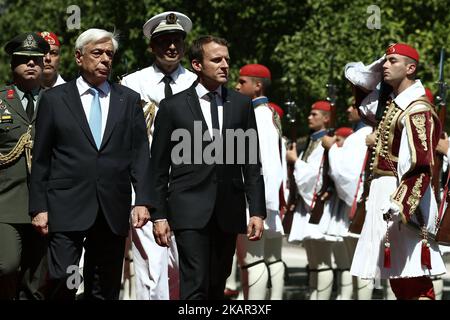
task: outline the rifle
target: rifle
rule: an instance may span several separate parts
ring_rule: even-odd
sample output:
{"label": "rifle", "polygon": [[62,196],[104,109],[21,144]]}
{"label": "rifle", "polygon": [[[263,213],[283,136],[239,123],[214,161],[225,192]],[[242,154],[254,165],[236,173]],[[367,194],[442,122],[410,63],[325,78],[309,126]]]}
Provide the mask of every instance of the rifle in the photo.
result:
{"label": "rifle", "polygon": [[[288,164],[288,181],[289,193],[286,211],[283,216],[282,223],[285,234],[289,234],[292,226],[293,216],[296,207],[299,199],[298,191],[294,175],[294,164]],[[297,108],[295,102],[289,99],[285,103],[287,108],[287,112],[286,116],[290,127],[290,137],[291,142],[297,142],[297,131],[296,114]]]}
{"label": "rifle", "polygon": [[[325,202],[329,199],[334,188],[333,180],[329,177],[328,173],[329,169],[328,150],[324,150],[323,158],[322,173],[322,186],[320,190],[313,198],[313,204],[310,217],[309,223],[314,224],[318,224],[320,221],[323,214]],[[328,83],[326,84],[327,92],[327,96],[326,100],[331,103],[330,121],[330,125],[331,129],[329,129],[327,134],[330,136],[334,135],[334,128],[336,124],[336,87],[333,83],[333,75],[334,55],[330,59],[330,67]]]}
{"label": "rifle", "polygon": [[[366,213],[366,209],[365,204],[369,194],[370,184],[370,163],[369,159],[372,152],[371,148],[367,148],[366,155],[363,164],[363,168],[361,172],[360,177],[355,195],[355,197],[349,216],[350,223],[348,231],[355,234],[360,234],[365,220]],[[359,200],[357,198],[359,187],[361,180],[363,180],[363,191],[361,196]]]}
{"label": "rifle", "polygon": [[[446,95],[447,85],[444,79],[444,69],[445,51],[442,47],[440,54],[439,72],[438,87],[438,93],[436,97],[436,105],[438,114],[442,129],[442,134],[441,138],[445,137],[444,133],[445,129],[446,113]],[[441,200],[440,192],[443,186],[444,180],[442,176],[442,171],[443,155],[435,151],[434,165],[432,169],[432,182],[435,194],[436,200],[439,206]]]}
{"label": "rifle", "polygon": [[330,59],[329,77],[328,81],[326,85],[327,91],[327,95],[326,99],[331,105],[330,120],[329,127],[331,128],[335,128],[336,126],[337,112],[336,108],[337,92],[337,87],[333,82],[334,57],[335,56],[331,56]]}
{"label": "rifle", "polygon": [[[438,228],[436,233],[435,240],[440,243],[446,245],[450,245],[450,212],[450,207],[447,203],[447,208],[442,216],[444,206],[448,201],[449,186],[448,185],[450,177],[450,170],[448,170],[447,180],[442,179],[442,167],[443,155],[436,153],[435,156],[435,162],[433,168],[432,180],[437,202],[441,200],[437,222]],[[446,97],[447,85],[444,79],[444,69],[445,51],[442,47],[440,55],[439,74],[439,78],[437,83],[439,88],[438,94],[436,97],[436,105],[438,108],[438,113],[443,131],[443,137],[445,137],[444,133],[446,116]],[[444,187],[443,198],[440,200],[440,190],[442,186]],[[441,182],[445,181],[444,186]]]}

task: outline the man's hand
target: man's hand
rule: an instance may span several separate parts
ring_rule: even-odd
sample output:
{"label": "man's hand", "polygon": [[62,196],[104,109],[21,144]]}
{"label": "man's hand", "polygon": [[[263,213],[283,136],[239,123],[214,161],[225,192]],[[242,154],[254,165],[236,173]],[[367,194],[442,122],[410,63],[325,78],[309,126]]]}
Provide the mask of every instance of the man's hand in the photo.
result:
{"label": "man's hand", "polygon": [[370,147],[375,145],[376,138],[376,134],[374,133],[370,133],[372,134],[367,135],[365,140],[366,144],[366,146]]}
{"label": "man's hand", "polygon": [[294,141],[290,146],[288,150],[286,152],[286,161],[291,164],[295,164],[298,158],[297,153],[296,143]]}
{"label": "man's hand", "polygon": [[171,230],[167,220],[163,219],[165,220],[159,220],[154,222],[153,225],[153,234],[157,244],[163,247],[168,247],[170,246],[171,238]]}
{"label": "man's hand", "polygon": [[133,208],[132,217],[132,223],[134,228],[140,228],[144,226],[150,219],[150,214],[146,206],[136,206]]}
{"label": "man's hand", "polygon": [[44,236],[48,234],[48,212],[40,212],[32,218],[32,224],[35,229],[42,235],[44,235]]}
{"label": "man's hand", "polygon": [[444,132],[444,138],[439,139],[436,149],[436,151],[444,155],[447,155],[449,147],[449,145],[448,136],[446,132]]}
{"label": "man's hand", "polygon": [[329,136],[325,135],[322,139],[322,147],[323,145],[324,149],[329,150],[331,147],[336,141],[336,136]]}
{"label": "man's hand", "polygon": [[251,216],[247,228],[247,234],[248,240],[253,241],[260,240],[262,236],[264,228],[264,224],[262,218],[258,216]]}

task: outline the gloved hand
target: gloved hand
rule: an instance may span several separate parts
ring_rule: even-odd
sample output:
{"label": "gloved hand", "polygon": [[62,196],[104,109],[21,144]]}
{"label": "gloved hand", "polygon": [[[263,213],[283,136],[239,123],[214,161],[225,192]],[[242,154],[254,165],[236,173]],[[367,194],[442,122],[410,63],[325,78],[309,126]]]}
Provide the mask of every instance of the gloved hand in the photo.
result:
{"label": "gloved hand", "polygon": [[383,70],[383,65],[386,61],[386,55],[385,53],[382,57],[376,60],[366,67],[367,70],[373,72],[382,72]]}
{"label": "gloved hand", "polygon": [[353,62],[347,63],[344,69],[345,76],[350,82],[356,86],[358,86],[370,91],[374,90],[379,82],[382,80],[383,69],[383,65],[386,60],[385,59],[386,55],[383,56],[370,64],[366,66],[361,62]]}
{"label": "gloved hand", "polygon": [[400,211],[400,210],[399,206],[395,203],[391,201],[390,202],[381,207],[381,214],[383,215],[383,219],[386,221],[391,220],[395,220],[399,217]]}

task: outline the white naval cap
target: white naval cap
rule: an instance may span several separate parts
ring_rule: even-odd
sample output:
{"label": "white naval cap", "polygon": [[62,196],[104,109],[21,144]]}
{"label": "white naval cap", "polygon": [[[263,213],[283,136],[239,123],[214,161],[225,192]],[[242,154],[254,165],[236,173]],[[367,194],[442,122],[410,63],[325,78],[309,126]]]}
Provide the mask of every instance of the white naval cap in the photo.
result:
{"label": "white naval cap", "polygon": [[192,21],[185,15],[181,13],[174,11],[167,11],[154,16],[145,23],[143,27],[143,33],[149,40],[156,36],[163,34],[177,32],[182,33],[184,37],[185,35],[191,31],[192,27]]}
{"label": "white naval cap", "polygon": [[375,89],[377,85],[382,79],[382,73],[383,69],[382,67],[385,61],[385,54],[384,56],[370,64],[371,65],[366,66],[361,62],[353,62],[347,63],[344,69],[345,77],[353,84],[371,91]]}

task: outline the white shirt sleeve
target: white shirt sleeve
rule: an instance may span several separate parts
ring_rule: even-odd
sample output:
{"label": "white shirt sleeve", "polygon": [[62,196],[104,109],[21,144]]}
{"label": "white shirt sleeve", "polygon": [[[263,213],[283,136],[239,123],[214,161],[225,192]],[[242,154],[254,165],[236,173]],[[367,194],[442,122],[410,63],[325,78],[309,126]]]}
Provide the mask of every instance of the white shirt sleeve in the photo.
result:
{"label": "white shirt sleeve", "polygon": [[265,186],[266,208],[275,211],[279,210],[279,189],[283,180],[283,169],[280,157],[279,142],[279,134],[273,122],[273,116],[272,112],[268,107],[260,106],[255,109],[255,114],[258,132],[262,169]]}

